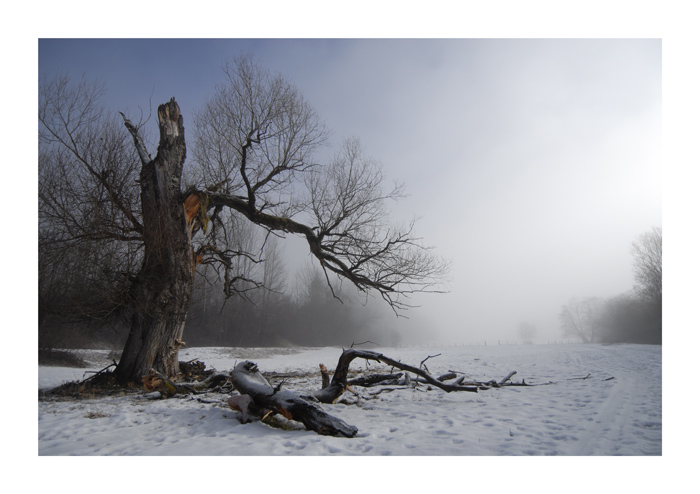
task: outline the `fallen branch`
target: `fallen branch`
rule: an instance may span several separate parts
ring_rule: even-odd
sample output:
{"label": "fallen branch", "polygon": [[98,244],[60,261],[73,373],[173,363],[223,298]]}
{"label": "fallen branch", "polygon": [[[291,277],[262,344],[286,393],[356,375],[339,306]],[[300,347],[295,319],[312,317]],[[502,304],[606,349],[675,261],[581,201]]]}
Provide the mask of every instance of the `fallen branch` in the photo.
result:
{"label": "fallen branch", "polygon": [[505,384],[511,377],[517,373],[516,371],[512,371],[503,379],[499,382],[500,387],[501,386],[505,385]]}
{"label": "fallen branch", "polygon": [[335,372],[332,380],[329,386],[321,390],[315,392],[314,395],[321,403],[332,403],[339,398],[346,389],[348,384],[347,377],[350,363],[356,358],[361,358],[381,362],[401,370],[407,371],[417,375],[423,378],[427,384],[433,385],[447,392],[458,391],[478,392],[477,386],[466,386],[450,384],[441,382],[433,377],[428,373],[419,368],[399,362],[380,353],[366,350],[352,349],[346,349],[341,355]]}
{"label": "fallen branch", "polygon": [[420,362],[419,368],[425,368],[426,372],[429,372],[427,366],[424,365],[424,364],[428,359],[440,356],[442,354],[437,354],[435,355],[426,357],[421,363]]}
{"label": "fallen branch", "polygon": [[[456,373],[451,371],[436,378],[438,381],[443,382],[450,379],[454,379],[457,377]],[[430,384],[430,382],[423,378],[413,378],[411,381],[424,384]],[[464,381],[464,377],[459,377],[461,378],[455,380],[454,382],[450,383],[452,386],[459,385]]]}
{"label": "fallen branch", "polygon": [[87,371],[84,373],[92,373],[93,375],[85,379],[78,384],[84,384],[100,375],[105,374],[110,368],[115,367],[118,365],[113,359],[113,363],[102,369],[98,371]]}
{"label": "fallen branch", "polygon": [[591,376],[590,372],[587,376],[583,377],[578,377],[566,379],[569,380],[585,380],[591,377]]}
{"label": "fallen branch", "polygon": [[365,376],[348,381],[347,384],[353,386],[369,387],[379,385],[385,385],[398,384],[400,380],[404,377],[404,373],[395,373],[391,374],[376,374],[368,376]]}
{"label": "fallen branch", "polygon": [[352,343],[350,348],[354,348],[355,345],[359,346],[362,345],[369,343],[376,345],[378,345],[378,343],[373,342],[369,340],[359,343]]}
{"label": "fallen branch", "polygon": [[[443,382],[450,379],[453,379],[457,378],[457,374],[453,372],[449,372],[437,377],[438,381]],[[453,383],[451,384],[455,384],[457,383]]]}
{"label": "fallen branch", "polygon": [[[468,383],[464,385],[465,376],[461,376],[452,383],[443,382],[457,377],[457,372],[451,371],[436,378],[425,370],[397,361],[377,352],[350,348],[342,352],[332,378],[329,383],[330,374],[323,364],[319,365],[322,377],[322,389],[309,393],[301,393],[281,389],[283,384],[273,387],[259,371],[256,363],[248,361],[238,363],[230,373],[231,382],[240,395],[232,396],[228,402],[230,407],[241,412],[243,422],[247,422],[252,415],[266,418],[279,414],[287,419],[300,422],[309,430],[325,435],[353,437],[358,429],[325,412],[321,404],[333,404],[348,390],[353,391],[348,386],[372,386],[381,384],[408,385],[415,381],[425,383],[448,392],[459,391],[477,392],[481,389],[514,385],[525,386],[524,379],[522,384],[507,383],[516,372],[511,372],[499,382],[493,380],[486,383]],[[348,381],[349,365],[356,358],[380,362],[405,372],[362,377]],[[369,395],[374,396],[402,388],[385,388]],[[418,375],[412,380],[407,373]],[[425,361],[435,355],[424,359],[420,365],[424,366]]]}

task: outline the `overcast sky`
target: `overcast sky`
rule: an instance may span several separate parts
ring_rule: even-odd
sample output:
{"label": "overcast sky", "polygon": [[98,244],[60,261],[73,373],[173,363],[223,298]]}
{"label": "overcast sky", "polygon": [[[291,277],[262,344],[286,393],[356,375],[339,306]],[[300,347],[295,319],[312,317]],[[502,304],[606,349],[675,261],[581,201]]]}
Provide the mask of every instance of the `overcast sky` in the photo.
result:
{"label": "overcast sky", "polygon": [[538,328],[538,341],[560,338],[557,317],[560,307],[572,297],[611,297],[631,290],[634,283],[630,245],[639,235],[661,224],[661,40],[647,40],[262,40],[39,40],[39,75],[54,76],[58,70],[74,77],[102,78],[107,86],[107,105],[135,118],[175,96],[183,111],[186,131],[195,111],[223,78],[220,66],[226,58],[248,51],[273,71],[279,71],[292,80],[332,130],[335,148],[345,137],[358,137],[368,153],[383,163],[387,178],[403,180],[410,196],[396,207],[397,218],[421,217],[417,232],[442,256],[453,260],[449,294],[415,297],[421,308],[410,312],[408,324],[431,332],[429,339],[460,343],[516,339],[519,322],[528,320]]}

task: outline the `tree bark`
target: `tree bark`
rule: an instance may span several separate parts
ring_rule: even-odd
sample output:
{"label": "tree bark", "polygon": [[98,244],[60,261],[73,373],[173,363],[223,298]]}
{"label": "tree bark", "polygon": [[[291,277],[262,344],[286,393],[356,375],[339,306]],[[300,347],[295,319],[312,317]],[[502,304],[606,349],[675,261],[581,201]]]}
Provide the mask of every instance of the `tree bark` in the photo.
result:
{"label": "tree bark", "polygon": [[245,422],[247,416],[249,404],[246,395],[259,408],[279,413],[289,419],[298,421],[304,424],[306,428],[323,435],[353,437],[359,430],[355,427],[347,424],[343,421],[326,413],[313,396],[273,388],[259,371],[255,362],[245,361],[236,365],[231,374],[231,379],[234,386],[244,398],[239,400],[236,404],[241,410]]}
{"label": "tree bark", "polygon": [[125,124],[133,137],[142,162],[140,180],[144,235],[144,257],[142,267],[133,281],[130,294],[134,308],[129,335],[115,374],[123,382],[138,381],[152,369],[168,377],[175,375],[178,371],[178,350],[183,345],[182,336],[192,290],[195,264],[192,245],[192,223],[195,219],[186,214],[180,186],[181,175],[186,154],[183,120],[179,108],[174,99],[158,107],[158,119],[160,140],[156,157],[152,161],[145,151],[136,128],[125,118]]}

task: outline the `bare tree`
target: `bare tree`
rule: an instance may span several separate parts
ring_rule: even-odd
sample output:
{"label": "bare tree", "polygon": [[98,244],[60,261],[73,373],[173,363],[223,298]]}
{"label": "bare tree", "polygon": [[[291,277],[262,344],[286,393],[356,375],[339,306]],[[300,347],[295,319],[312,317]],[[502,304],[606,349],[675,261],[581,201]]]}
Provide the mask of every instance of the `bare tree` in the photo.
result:
{"label": "bare tree", "polygon": [[600,319],[600,327],[601,331],[600,340],[607,343],[616,343],[625,342],[632,343],[661,344],[661,314],[656,305],[631,293],[619,295],[606,301],[602,307]]}
{"label": "bare tree", "polygon": [[662,298],[662,228],[654,227],[651,231],[641,235],[637,241],[632,244],[632,252],[634,259],[634,265],[636,285],[636,291],[641,298],[647,301],[660,305]]}
{"label": "bare tree", "polygon": [[257,314],[259,322],[257,330],[260,336],[259,341],[264,345],[271,345],[277,339],[273,332],[277,322],[284,316],[284,304],[283,293],[286,287],[286,271],[283,263],[283,259],[277,238],[273,236],[266,241],[265,256],[261,269],[262,290],[258,290],[257,305]]}
{"label": "bare tree", "polygon": [[562,332],[564,336],[571,336],[579,338],[586,343],[590,343],[597,340],[599,331],[598,330],[599,302],[597,298],[591,297],[581,300],[574,298],[567,304],[562,307],[559,317]]}
{"label": "bare tree", "polygon": [[[123,196],[117,194],[110,169],[101,169],[91,147],[82,145],[87,129],[103,127],[105,120],[96,110],[98,94],[66,105],[67,93],[47,86],[46,96],[40,102],[40,123],[56,145],[75,157],[74,166],[93,177],[105,190],[104,200],[120,219],[109,231],[121,240],[138,242],[143,246],[139,270],[128,276],[132,315],[129,336],[115,373],[123,381],[138,380],[152,368],[170,377],[178,372],[178,358],[197,265],[203,263],[217,263],[222,267],[228,296],[251,284],[262,286],[262,280],[242,279],[233,260],[242,256],[254,262],[263,262],[263,249],[255,253],[236,245],[227,224],[231,217],[244,218],[274,235],[295,234],[306,238],[310,251],[327,275],[334,272],[361,290],[376,290],[395,311],[409,307],[404,298],[414,292],[434,290],[449,265],[432,254],[413,234],[413,223],[406,228],[389,226],[383,204],[397,194],[382,192],[376,165],[360,166],[366,161],[348,147],[325,173],[314,159],[314,151],[325,141],[326,129],[298,91],[280,76],[273,76],[247,58],[239,58],[224,67],[229,82],[218,90],[195,119],[195,183],[187,187],[181,185],[186,154],[184,120],[174,99],[158,107],[157,116],[160,138],[154,159],[147,148],[140,128],[124,116],[124,123],[132,139],[139,162],[138,187]],[[308,197],[301,201],[294,185],[301,176],[318,169],[336,188],[327,190],[313,178],[309,179]],[[140,208],[124,199],[140,196]],[[80,85],[69,94],[84,95]],[[334,206],[331,193],[335,193],[338,206]]]}
{"label": "bare tree", "polygon": [[518,335],[521,340],[524,344],[532,344],[536,333],[536,328],[533,324],[523,321],[520,325],[518,331]]}
{"label": "bare tree", "polygon": [[404,186],[396,183],[387,191],[383,190],[384,177],[379,163],[365,155],[358,140],[352,139],[346,141],[330,165],[309,174],[306,181],[309,197],[306,202],[313,221],[317,226],[315,233],[322,248],[318,258],[326,276],[331,272],[350,280],[361,290],[370,287],[376,289],[394,310],[409,306],[403,296],[415,291],[429,291],[437,281],[431,276],[436,266],[435,259],[428,250],[420,246],[413,232],[415,219],[406,227],[389,224],[387,202],[402,199]]}
{"label": "bare tree", "polygon": [[129,304],[130,276],[142,260],[143,228],[140,212],[138,190],[134,187],[140,165],[137,155],[120,119],[108,115],[98,102],[105,89],[102,83],[82,80],[74,84],[64,75],[41,82],[39,96],[39,264],[40,320],[44,323],[49,315],[70,321],[105,321],[113,319]]}

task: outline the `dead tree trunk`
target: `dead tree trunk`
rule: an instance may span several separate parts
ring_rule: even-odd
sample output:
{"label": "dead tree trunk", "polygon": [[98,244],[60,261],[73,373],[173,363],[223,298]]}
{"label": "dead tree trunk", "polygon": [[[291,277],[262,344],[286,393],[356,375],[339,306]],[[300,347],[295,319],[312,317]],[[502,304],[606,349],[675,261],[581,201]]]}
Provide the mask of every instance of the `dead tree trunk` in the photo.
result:
{"label": "dead tree trunk", "polygon": [[[259,371],[255,362],[245,361],[236,365],[231,374],[231,379],[234,386],[241,394],[249,396],[254,404],[258,407],[271,412],[279,413],[287,418],[301,422],[310,430],[325,435],[352,437],[358,432],[357,428],[347,424],[341,420],[326,413],[313,396],[273,388]],[[243,409],[244,418],[247,414],[247,410]]]}
{"label": "dead tree trunk", "polygon": [[138,381],[152,369],[169,377],[178,372],[178,350],[184,344],[181,340],[192,291],[195,263],[192,246],[192,223],[194,219],[185,210],[185,205],[180,188],[180,181],[186,152],[183,121],[179,107],[173,98],[169,103],[158,106],[158,119],[160,139],[156,158],[151,160],[135,127],[125,118],[125,124],[132,135],[142,162],[142,169],[140,174],[141,204],[143,215],[144,258],[142,266],[132,283],[130,294],[134,308],[129,336],[115,373],[120,381]]}

